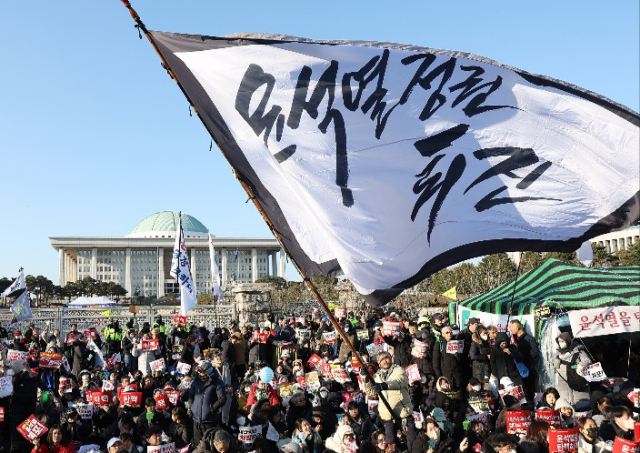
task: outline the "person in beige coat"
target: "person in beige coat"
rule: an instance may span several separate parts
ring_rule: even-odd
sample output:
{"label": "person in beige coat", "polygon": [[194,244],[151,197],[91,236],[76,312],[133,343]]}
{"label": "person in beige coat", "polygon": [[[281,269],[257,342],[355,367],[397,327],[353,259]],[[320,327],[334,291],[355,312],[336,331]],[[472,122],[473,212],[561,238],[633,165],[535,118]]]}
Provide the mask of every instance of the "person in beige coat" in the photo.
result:
{"label": "person in beige coat", "polygon": [[379,415],[385,429],[385,436],[388,444],[396,443],[396,421],[401,419],[402,427],[406,432],[407,444],[410,453],[414,453],[412,449],[416,436],[415,426],[412,414],[413,410],[409,390],[409,383],[404,368],[398,365],[392,364],[392,359],[390,353],[384,352],[378,355],[379,369],[373,377],[373,384],[370,379],[365,379],[365,390],[368,397],[376,397],[380,394],[386,398],[393,413],[390,413],[385,404],[381,400],[378,406]]}
{"label": "person in beige coat", "polygon": [[235,332],[231,335],[230,340],[231,344],[233,345],[235,357],[235,367],[236,375],[242,379],[244,376],[246,371],[247,349],[247,343],[246,341],[240,332]]}

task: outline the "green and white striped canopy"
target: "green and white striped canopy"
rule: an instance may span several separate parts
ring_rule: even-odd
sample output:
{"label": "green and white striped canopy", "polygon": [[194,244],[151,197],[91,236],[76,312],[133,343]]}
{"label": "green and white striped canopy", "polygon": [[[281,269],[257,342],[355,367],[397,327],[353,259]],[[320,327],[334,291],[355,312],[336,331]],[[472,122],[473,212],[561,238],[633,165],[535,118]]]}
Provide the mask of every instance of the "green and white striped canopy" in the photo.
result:
{"label": "green and white striped canopy", "polygon": [[[554,259],[549,259],[543,265],[524,274],[517,278],[515,295],[512,313],[516,315],[531,314],[536,307],[546,305],[553,308],[574,309],[584,309],[607,305],[640,305],[640,266],[624,267],[615,267],[607,269],[594,269],[571,265]],[[459,306],[475,310],[499,314],[507,314],[512,297],[515,281],[510,281],[487,292],[459,302]]]}

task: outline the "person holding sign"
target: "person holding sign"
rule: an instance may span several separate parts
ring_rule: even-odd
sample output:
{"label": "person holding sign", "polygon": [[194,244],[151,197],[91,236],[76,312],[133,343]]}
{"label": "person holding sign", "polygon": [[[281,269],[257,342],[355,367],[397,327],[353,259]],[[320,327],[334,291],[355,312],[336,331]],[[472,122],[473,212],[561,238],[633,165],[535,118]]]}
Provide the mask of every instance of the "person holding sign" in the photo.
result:
{"label": "person holding sign", "polygon": [[592,363],[587,352],[584,348],[582,344],[573,341],[571,334],[567,332],[562,332],[556,339],[556,343],[558,347],[557,355],[554,361],[554,365],[556,372],[556,388],[562,397],[571,404],[583,399],[589,400],[589,386],[588,382],[582,375],[582,370]]}
{"label": "person holding sign", "polygon": [[441,331],[441,337],[434,347],[433,356],[433,366],[437,377],[446,377],[454,389],[462,389],[467,385],[464,379],[465,371],[466,356],[464,352],[464,346],[460,349],[460,344],[465,345],[461,339],[459,344],[453,337],[453,329],[449,326],[444,326]]}
{"label": "person holding sign", "polygon": [[580,433],[579,440],[579,453],[604,453],[608,451],[608,448],[605,442],[599,435],[599,429],[593,418],[580,418],[577,424]]}
{"label": "person holding sign", "polygon": [[387,400],[394,413],[390,413],[385,404],[378,405],[379,416],[384,426],[387,443],[395,443],[396,433],[397,428],[395,423],[397,419],[403,420],[403,426],[406,422],[406,435],[410,453],[413,453],[412,449],[416,436],[415,426],[413,416],[413,407],[409,391],[409,383],[404,368],[398,365],[392,364],[391,355],[387,352],[382,352],[378,356],[379,369],[373,377],[373,384],[367,376],[367,371],[361,371],[365,391],[370,398],[382,393]]}
{"label": "person holding sign", "polygon": [[[161,358],[160,354],[160,350],[143,349],[141,341],[133,348],[132,353],[133,357],[137,358],[138,369],[142,372],[143,376],[151,375],[151,368],[150,363]],[[151,339],[150,338],[149,334],[144,334],[142,337],[142,341]]]}

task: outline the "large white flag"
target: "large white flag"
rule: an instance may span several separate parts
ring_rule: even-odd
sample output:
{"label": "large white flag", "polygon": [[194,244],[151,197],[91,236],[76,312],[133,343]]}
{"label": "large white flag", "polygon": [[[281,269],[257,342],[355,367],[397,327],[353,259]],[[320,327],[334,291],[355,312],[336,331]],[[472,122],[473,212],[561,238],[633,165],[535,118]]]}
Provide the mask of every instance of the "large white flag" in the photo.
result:
{"label": "large white flag", "polygon": [[332,41],[321,42],[270,35],[245,35],[225,38],[152,32],[153,39],[239,178],[249,186],[282,239],[284,246],[307,276],[344,273],[368,301],[380,305],[440,269],[473,257],[505,251],[573,251],[591,237],[630,225],[640,218],[640,117],[636,112],[591,92],[551,78],[535,75],[471,54],[385,43]]}
{"label": "large white flag", "polygon": [[24,272],[21,270],[18,277],[17,277],[13,283],[0,294],[0,297],[5,297],[12,293],[21,289],[25,289],[26,287]]}
{"label": "large white flag", "polygon": [[180,285],[181,305],[181,311],[183,316],[187,315],[188,310],[197,305],[197,296],[196,287],[192,277],[181,221],[181,216],[180,214],[177,228],[170,275],[176,279]]}
{"label": "large white flag", "polygon": [[210,233],[209,236],[209,241],[210,261],[211,265],[212,285],[212,291],[213,295],[217,296],[220,301],[223,296],[220,279],[219,271],[215,249],[213,245],[213,239]]}

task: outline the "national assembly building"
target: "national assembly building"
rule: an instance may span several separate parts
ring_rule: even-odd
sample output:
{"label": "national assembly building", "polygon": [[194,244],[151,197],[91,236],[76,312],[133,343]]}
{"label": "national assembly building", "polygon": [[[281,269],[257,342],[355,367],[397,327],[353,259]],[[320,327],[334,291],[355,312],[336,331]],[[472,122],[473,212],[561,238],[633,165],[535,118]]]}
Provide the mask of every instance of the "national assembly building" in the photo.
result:
{"label": "national assembly building", "polygon": [[[177,282],[170,274],[170,270],[179,214],[171,211],[164,211],[152,215],[142,220],[125,237],[50,237],[51,244],[59,255],[59,272],[58,285],[63,286],[68,282],[90,277],[100,281],[114,282],[125,288],[130,296],[161,297],[169,293],[179,292]],[[224,238],[212,237],[223,289],[232,283],[251,283],[264,276],[280,276],[286,279],[286,256],[282,251],[278,241],[272,238]],[[198,293],[211,292],[212,284],[209,243],[209,230],[199,221],[190,215],[182,214],[182,224],[192,272]]]}

